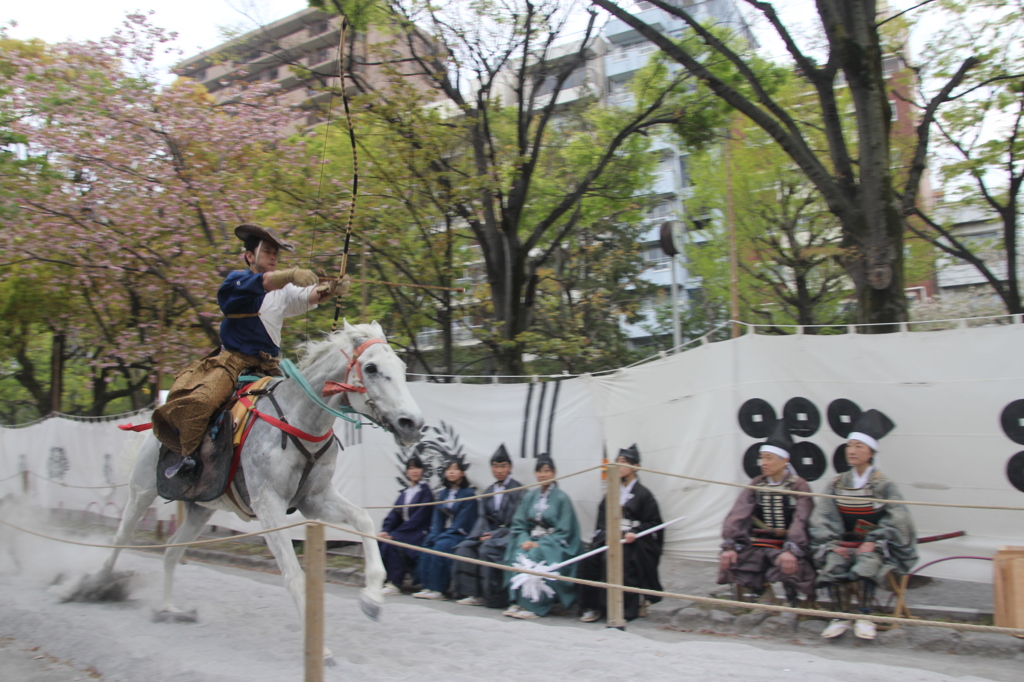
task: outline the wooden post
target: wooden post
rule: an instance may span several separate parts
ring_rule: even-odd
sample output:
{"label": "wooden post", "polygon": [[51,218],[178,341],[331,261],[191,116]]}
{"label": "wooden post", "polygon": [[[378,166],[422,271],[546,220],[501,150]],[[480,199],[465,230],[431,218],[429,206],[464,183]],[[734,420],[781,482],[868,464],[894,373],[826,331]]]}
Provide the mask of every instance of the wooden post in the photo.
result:
{"label": "wooden post", "polygon": [[305,682],[324,682],[324,585],[326,558],[324,527],[318,523],[311,523],[306,526],[305,558],[306,586],[305,621]]}
{"label": "wooden post", "polygon": [[[621,472],[618,463],[612,462],[607,465],[607,487],[605,524],[607,545],[607,582],[614,585],[623,585],[623,548],[621,542],[621,508],[620,504]],[[609,588],[607,592],[607,627],[625,630],[623,595],[621,589]]]}
{"label": "wooden post", "polygon": [[1024,547],[1002,546],[995,555],[993,564],[994,570],[994,621],[996,626],[1001,627],[1019,628],[1024,627]]}
{"label": "wooden post", "polygon": [[63,350],[65,338],[64,334],[53,333],[51,356],[51,413],[56,413],[61,411],[61,398],[63,390],[62,382],[63,376]]}
{"label": "wooden post", "polygon": [[739,318],[739,296],[738,292],[739,284],[738,248],[733,203],[730,148],[732,133],[731,125],[724,146],[724,159],[726,186],[726,222],[729,239],[730,304],[730,315],[733,321],[732,325],[731,338],[736,338],[740,335]]}
{"label": "wooden post", "polygon": [[29,470],[25,469],[22,472],[22,482],[23,492],[27,494],[30,489],[30,475]]}

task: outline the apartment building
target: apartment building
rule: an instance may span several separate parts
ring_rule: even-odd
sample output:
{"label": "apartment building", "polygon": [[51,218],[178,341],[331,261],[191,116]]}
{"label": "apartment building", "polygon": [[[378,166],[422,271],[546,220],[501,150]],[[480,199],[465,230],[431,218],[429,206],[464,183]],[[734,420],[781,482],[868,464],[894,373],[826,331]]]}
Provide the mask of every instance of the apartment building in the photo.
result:
{"label": "apartment building", "polygon": [[[339,44],[342,19],[313,8],[307,8],[181,61],[174,70],[179,74],[201,83],[219,101],[229,100],[246,84],[254,82],[274,82],[280,87],[280,101],[296,109],[296,127],[312,126],[323,121],[323,106],[330,100],[330,89],[339,86]],[[359,79],[366,88],[373,88],[383,80],[382,68],[375,52],[383,46],[395,57],[407,56],[393,37],[372,29],[366,33],[354,33],[347,36],[347,88],[354,90],[353,79]]]}
{"label": "apartment building", "polygon": [[[701,228],[707,224],[706,216],[687,216],[684,204],[691,190],[687,168],[687,153],[678,146],[672,136],[666,133],[652,137],[651,153],[658,156],[658,165],[649,196],[652,202],[646,217],[646,229],[641,239],[642,254],[648,266],[643,278],[659,286],[659,294],[642,302],[643,323],[621,325],[633,346],[649,345],[654,341],[651,330],[656,328],[657,307],[671,305],[672,281],[676,282],[678,303],[683,308],[699,297],[701,284],[686,268],[685,253],[672,258],[664,254],[659,242],[661,226],[667,221],[678,220],[686,226],[686,242],[697,243],[707,240]],[[626,23],[614,18],[604,28],[601,36],[609,44],[605,56],[606,100],[609,105],[624,106],[633,103],[628,83],[638,71],[646,65],[658,48]],[[699,21],[726,25],[738,30],[747,31],[733,0],[676,0],[678,5],[686,9]],[[684,21],[646,2],[637,2],[637,17],[671,38],[681,37],[688,26]]]}

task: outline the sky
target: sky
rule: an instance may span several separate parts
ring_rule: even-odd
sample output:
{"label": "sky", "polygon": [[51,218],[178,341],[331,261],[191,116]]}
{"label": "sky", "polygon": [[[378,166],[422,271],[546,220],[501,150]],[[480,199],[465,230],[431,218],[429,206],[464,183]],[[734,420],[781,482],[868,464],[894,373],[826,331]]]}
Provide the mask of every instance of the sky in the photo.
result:
{"label": "sky", "polygon": [[[220,27],[237,27],[249,29],[274,21],[307,7],[307,0],[95,0],[86,3],[67,0],[22,0],[18,2],[9,0],[0,12],[0,23],[7,25],[13,20],[18,25],[8,29],[11,37],[22,39],[39,38],[50,43],[98,39],[111,34],[122,21],[125,14],[140,10],[154,12],[150,20],[156,25],[179,34],[177,45],[184,58],[223,43]],[[168,58],[167,68],[178,59]]]}
{"label": "sky", "polygon": [[[220,27],[254,29],[307,7],[307,0],[95,0],[89,3],[67,0],[34,1],[30,0],[9,0],[0,14],[0,23],[16,21],[18,25],[8,31],[12,37],[24,39],[35,37],[53,43],[69,39],[80,40],[97,39],[110,34],[121,22],[125,14],[136,10],[153,11],[152,21],[156,25],[179,34],[177,45],[184,58],[223,43]],[[815,13],[813,0],[777,0],[775,4],[787,23],[802,17],[813,17]],[[900,9],[917,3],[913,0],[893,0],[892,5]],[[169,60],[168,67],[176,60]]]}

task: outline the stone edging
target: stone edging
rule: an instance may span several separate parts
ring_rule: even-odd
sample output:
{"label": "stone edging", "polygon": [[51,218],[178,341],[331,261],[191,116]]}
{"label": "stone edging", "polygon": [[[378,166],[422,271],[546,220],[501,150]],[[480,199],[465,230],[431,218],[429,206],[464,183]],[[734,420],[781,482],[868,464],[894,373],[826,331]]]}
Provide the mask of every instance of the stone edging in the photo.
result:
{"label": "stone edging", "polygon": [[764,611],[754,611],[737,615],[721,609],[711,609],[690,605],[680,607],[671,611],[660,609],[649,613],[648,617],[664,623],[664,627],[675,630],[750,637],[783,639],[812,646],[865,647],[903,648],[930,652],[1024,660],[1024,640],[1008,635],[990,633],[962,632],[936,627],[899,627],[879,632],[876,640],[864,640],[856,638],[851,630],[832,640],[822,640],[820,635],[827,625],[826,620],[816,619],[799,620],[792,612],[773,616]]}

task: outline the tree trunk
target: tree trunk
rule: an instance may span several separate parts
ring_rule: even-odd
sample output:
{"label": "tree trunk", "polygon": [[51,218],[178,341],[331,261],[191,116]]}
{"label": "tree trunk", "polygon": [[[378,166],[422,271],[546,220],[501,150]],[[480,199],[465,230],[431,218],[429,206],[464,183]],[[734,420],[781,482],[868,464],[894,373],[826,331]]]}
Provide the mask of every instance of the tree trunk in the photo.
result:
{"label": "tree trunk", "polygon": [[51,350],[51,383],[50,412],[57,412],[61,411],[61,398],[63,390],[63,369],[64,363],[63,352],[65,340],[65,335],[62,333],[54,333]]}
{"label": "tree trunk", "polygon": [[[842,264],[854,283],[857,296],[857,322],[865,327],[859,328],[859,333],[891,333],[899,330],[899,323],[908,320],[908,310],[904,286],[903,255],[903,219],[898,210],[890,187],[879,197],[868,197],[863,184],[859,204],[871,206],[882,205],[883,211],[872,211],[869,219],[858,207],[839,216],[844,231]],[[884,201],[887,193],[891,201]]]}

